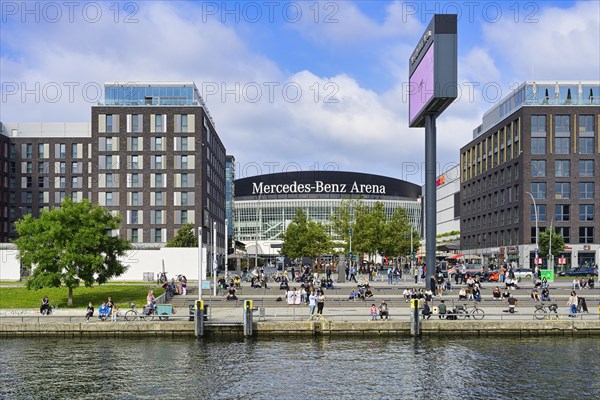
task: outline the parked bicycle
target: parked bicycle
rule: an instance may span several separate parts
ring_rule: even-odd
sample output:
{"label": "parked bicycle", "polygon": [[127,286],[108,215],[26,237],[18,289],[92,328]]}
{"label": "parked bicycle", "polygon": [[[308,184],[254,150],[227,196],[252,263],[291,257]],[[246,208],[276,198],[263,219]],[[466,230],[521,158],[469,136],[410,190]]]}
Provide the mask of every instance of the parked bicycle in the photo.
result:
{"label": "parked bicycle", "polygon": [[125,312],[124,317],[126,321],[131,321],[144,320],[148,319],[149,321],[153,320],[156,313],[155,311],[155,307],[145,306],[142,311],[138,311],[136,307],[135,303],[131,303],[131,308]]}
{"label": "parked bicycle", "polygon": [[476,301],[470,306],[466,304],[464,305],[458,305],[456,308],[456,312],[457,318],[463,320],[467,318],[471,317],[476,320],[480,320],[484,318],[485,313],[482,309],[478,307]]}
{"label": "parked bicycle", "polygon": [[558,310],[558,306],[555,302],[549,305],[546,305],[543,303],[535,306],[536,310],[534,311],[534,315],[536,319],[540,320],[552,317],[558,319],[559,317],[557,310]]}

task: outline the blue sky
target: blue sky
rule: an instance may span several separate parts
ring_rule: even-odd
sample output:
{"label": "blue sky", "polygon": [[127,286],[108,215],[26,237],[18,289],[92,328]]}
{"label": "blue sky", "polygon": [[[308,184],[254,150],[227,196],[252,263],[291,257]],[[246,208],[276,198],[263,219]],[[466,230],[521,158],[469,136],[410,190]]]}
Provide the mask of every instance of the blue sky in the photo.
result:
{"label": "blue sky", "polygon": [[514,84],[526,80],[600,80],[600,3],[591,1],[531,2],[405,2],[387,1],[209,2],[149,1],[116,3],[112,2],[2,2],[0,12],[0,122],[89,121],[91,105],[100,99],[96,92],[106,81],[165,80],[193,80],[202,91],[228,153],[236,156],[239,178],[259,173],[327,168],[380,174],[422,183],[422,174],[406,173],[423,167],[424,131],[408,128],[406,91],[408,57],[434,12],[459,13],[459,83],[465,92],[438,120],[438,158],[440,171],[458,161],[458,149],[469,141],[484,112],[497,102],[483,95],[481,87],[500,88],[505,96]]}

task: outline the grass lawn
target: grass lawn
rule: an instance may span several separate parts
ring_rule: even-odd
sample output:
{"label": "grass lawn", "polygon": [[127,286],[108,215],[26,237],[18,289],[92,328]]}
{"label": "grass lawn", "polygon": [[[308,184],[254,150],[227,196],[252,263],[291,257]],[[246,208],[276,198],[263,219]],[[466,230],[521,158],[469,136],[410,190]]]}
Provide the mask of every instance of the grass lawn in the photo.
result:
{"label": "grass lawn", "polygon": [[[118,283],[89,287],[81,287],[73,289],[73,308],[86,308],[90,300],[96,309],[108,296],[112,296],[119,308],[129,308],[130,303],[134,302],[139,306],[145,305],[148,290],[153,290],[156,297],[160,296],[164,291],[161,287],[154,284],[124,284]],[[47,288],[40,290],[29,290],[24,287],[0,287],[0,308],[38,308],[44,295],[48,295],[51,306],[58,305],[59,308],[67,307],[68,291],[67,287],[55,288]]]}

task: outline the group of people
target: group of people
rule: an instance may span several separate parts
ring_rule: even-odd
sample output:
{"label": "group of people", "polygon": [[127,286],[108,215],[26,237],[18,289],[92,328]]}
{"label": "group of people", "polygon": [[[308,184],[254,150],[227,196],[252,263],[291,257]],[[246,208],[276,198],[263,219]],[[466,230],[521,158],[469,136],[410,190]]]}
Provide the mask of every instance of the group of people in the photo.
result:
{"label": "group of people", "polygon": [[378,315],[382,321],[385,318],[387,321],[389,318],[389,309],[387,303],[383,299],[378,307],[376,307],[374,303],[371,306],[370,312],[371,314],[371,318],[373,321],[377,320]]}
{"label": "group of people", "polygon": [[591,275],[587,278],[583,277],[580,279],[574,278],[572,284],[572,288],[573,290],[578,289],[578,290],[585,289],[594,289],[595,285],[595,281],[593,275]]}
{"label": "group of people", "polygon": [[[98,309],[98,318],[102,321],[106,321],[109,317],[112,322],[116,322],[119,314],[119,311],[117,306],[114,302],[111,296],[108,296],[107,300],[102,302]],[[89,321],[91,317],[93,317],[94,312],[94,308],[92,302],[89,302],[86,311],[85,320]]]}
{"label": "group of people", "polygon": [[165,275],[165,280],[162,286],[165,291],[167,299],[171,298],[175,295],[187,295],[187,278],[183,275],[178,275],[177,280],[173,278],[168,282]]}

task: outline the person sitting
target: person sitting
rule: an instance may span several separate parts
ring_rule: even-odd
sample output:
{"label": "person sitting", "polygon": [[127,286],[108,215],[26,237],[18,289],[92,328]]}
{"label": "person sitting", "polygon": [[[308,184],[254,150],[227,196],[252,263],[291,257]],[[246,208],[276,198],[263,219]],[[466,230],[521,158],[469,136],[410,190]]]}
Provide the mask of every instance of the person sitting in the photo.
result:
{"label": "person sitting", "polygon": [[507,288],[502,294],[502,298],[505,300],[507,300],[511,295]]}
{"label": "person sitting", "polygon": [[326,289],[333,289],[334,287],[333,283],[333,279],[330,277],[328,277],[326,281]]}
{"label": "person sitting", "polygon": [[110,310],[105,301],[104,300],[98,310],[98,318],[104,321],[107,319],[110,313]]}
{"label": "person sitting", "polygon": [[467,300],[467,292],[465,288],[464,287],[459,290],[459,301],[462,300]]}
{"label": "person sitting", "polygon": [[403,296],[405,299],[405,301],[407,304],[411,297],[411,292],[407,287],[403,292]]}
{"label": "person sitting", "polygon": [[506,277],[505,284],[507,289],[511,289],[509,288],[515,289],[519,289],[521,288],[517,285],[517,281],[513,278],[509,278],[511,277],[507,278]]}
{"label": "person sitting", "polygon": [[481,293],[479,287],[476,286],[473,290],[473,299],[476,301],[480,302],[481,300]]}
{"label": "person sitting", "polygon": [[582,277],[580,280],[580,287],[581,289],[585,289],[587,285],[587,279],[586,279]]}
{"label": "person sitting", "polygon": [[40,311],[41,314],[44,315],[50,315],[51,313],[51,308],[49,304],[49,300],[47,295],[45,296],[44,296],[41,302]]}
{"label": "person sitting", "polygon": [[365,291],[364,296],[365,294],[365,298],[368,298],[373,297],[373,292],[372,294],[371,288],[367,288]]}
{"label": "person sitting", "polygon": [[541,301],[540,295],[537,288],[535,287],[534,287],[531,293],[531,298],[535,301]]}
{"label": "person sitting", "polygon": [[441,300],[439,305],[438,308],[438,315],[440,319],[445,318],[447,311],[447,306],[446,308],[445,300]]}
{"label": "person sitting", "polygon": [[541,301],[550,301],[549,290],[549,288],[545,287],[547,288],[543,288],[541,292]]}
{"label": "person sitting", "polygon": [[351,300],[355,301],[357,296],[357,294],[355,290],[352,290],[349,295],[349,300]]}
{"label": "person sitting", "polygon": [[220,277],[218,280],[218,284],[223,290],[227,290],[228,288],[226,280],[224,277]]}
{"label": "person sitting", "polygon": [[467,300],[471,301],[474,300],[473,289],[471,288],[467,288],[466,290],[466,294]]}
{"label": "person sitting", "polygon": [[87,322],[92,317],[94,312],[94,308],[92,302],[89,302],[88,306],[86,310],[86,315],[85,317]]}
{"label": "person sitting", "polygon": [[254,288],[259,288],[261,287],[259,281],[258,277],[254,276],[252,276],[251,281],[251,287]]}
{"label": "person sitting", "polygon": [[110,315],[112,323],[113,322],[117,322],[117,319],[119,315],[119,310],[117,305],[113,303],[113,305],[110,310]]}
{"label": "person sitting", "polygon": [[576,278],[574,278],[572,282],[572,288],[573,290],[577,289],[581,289],[579,280]]}
{"label": "person sitting", "polygon": [[433,294],[431,290],[430,289],[426,289],[424,293],[424,297],[425,301],[432,301]]}
{"label": "person sitting", "polygon": [[423,305],[422,315],[423,319],[428,319],[431,317],[432,313],[429,305],[427,301],[425,301]]}
{"label": "person sitting", "polygon": [[498,286],[496,286],[492,291],[493,299],[496,300],[500,300],[501,298],[501,292]]}
{"label": "person sitting", "polygon": [[379,308],[379,312],[380,318],[382,321],[385,315],[385,319],[388,320],[389,318],[389,311],[387,303],[384,301],[386,300],[382,300],[380,305]]}
{"label": "person sitting", "polygon": [[289,291],[289,283],[287,277],[284,276],[281,280],[280,285],[280,289],[287,291]]}
{"label": "person sitting", "polygon": [[594,289],[595,284],[593,275],[589,275],[591,276],[588,279],[588,288],[590,289]]}
{"label": "person sitting", "polygon": [[237,274],[234,279],[234,286],[237,288],[241,288],[241,279]]}
{"label": "person sitting", "polygon": [[235,286],[230,286],[228,289],[227,300],[235,301],[239,300],[238,299],[236,295],[236,290]]}
{"label": "person sitting", "polygon": [[365,289],[361,287],[358,291],[357,294],[357,298],[358,298],[364,301],[365,299]]}
{"label": "person sitting", "polygon": [[541,287],[542,286],[542,282],[541,280],[536,278],[534,283],[534,287],[537,288]]}
{"label": "person sitting", "polygon": [[507,300],[508,308],[508,312],[510,313],[514,313],[515,311],[516,306],[518,303],[517,299],[513,298],[512,293]]}
{"label": "person sitting", "polygon": [[541,288],[543,289],[545,288],[549,288],[549,284],[547,279],[545,276],[542,280],[541,284]]}

